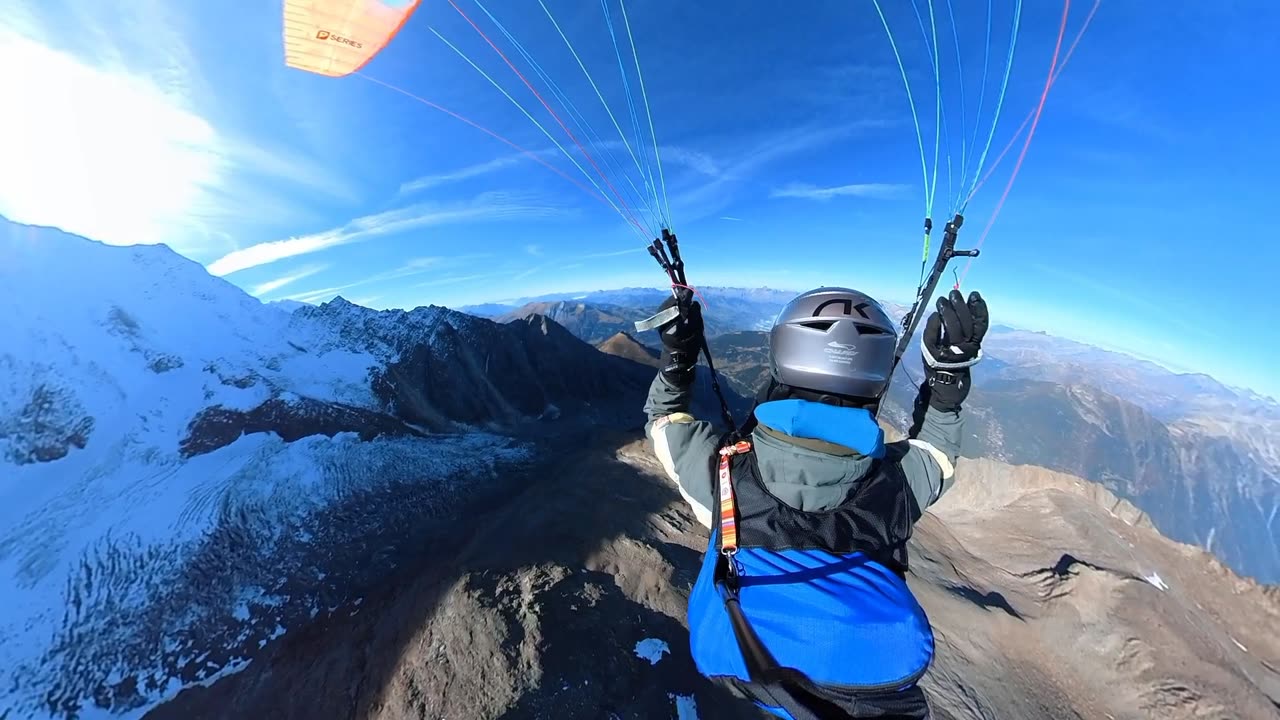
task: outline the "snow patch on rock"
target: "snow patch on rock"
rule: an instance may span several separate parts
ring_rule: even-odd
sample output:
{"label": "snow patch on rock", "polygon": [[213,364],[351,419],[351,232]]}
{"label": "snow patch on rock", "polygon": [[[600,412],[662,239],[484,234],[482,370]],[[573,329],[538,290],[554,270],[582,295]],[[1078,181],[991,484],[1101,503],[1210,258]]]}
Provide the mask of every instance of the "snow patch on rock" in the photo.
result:
{"label": "snow patch on rock", "polygon": [[655,665],[662,659],[663,655],[671,653],[668,644],[664,641],[652,638],[648,638],[638,642],[635,647],[634,651],[637,657],[649,661],[651,665]]}

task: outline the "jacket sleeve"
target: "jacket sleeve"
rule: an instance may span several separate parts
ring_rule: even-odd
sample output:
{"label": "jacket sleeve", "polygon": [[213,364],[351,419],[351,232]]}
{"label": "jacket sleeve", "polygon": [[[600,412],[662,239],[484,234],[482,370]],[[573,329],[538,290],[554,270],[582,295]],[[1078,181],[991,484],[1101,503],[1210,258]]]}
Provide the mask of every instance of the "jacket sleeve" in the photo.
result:
{"label": "jacket sleeve", "polygon": [[712,510],[716,505],[714,495],[713,458],[717,455],[719,435],[712,423],[694,418],[689,412],[693,393],[692,386],[680,387],[669,382],[659,373],[653,381],[645,407],[647,418],[646,433],[653,443],[654,451],[665,471],[692,508],[698,521],[710,529],[712,521]]}
{"label": "jacket sleeve", "polygon": [[963,428],[963,419],[958,411],[942,411],[918,402],[915,423],[907,443],[908,447],[900,462],[921,513],[935,502],[954,484],[954,467],[959,455]]}

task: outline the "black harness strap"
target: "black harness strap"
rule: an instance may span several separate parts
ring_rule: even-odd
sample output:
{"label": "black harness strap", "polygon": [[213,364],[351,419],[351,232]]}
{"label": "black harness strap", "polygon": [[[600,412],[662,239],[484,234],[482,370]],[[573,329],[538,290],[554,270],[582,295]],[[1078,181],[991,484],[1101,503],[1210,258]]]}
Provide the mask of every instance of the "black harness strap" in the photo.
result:
{"label": "black harness strap", "polygon": [[765,646],[743,613],[738,595],[737,576],[730,557],[721,554],[717,562],[716,583],[727,611],[737,644],[743,656],[752,685],[749,689],[763,701],[785,710],[796,720],[822,720],[796,697],[786,686],[799,680],[808,681],[802,674],[795,670],[781,667]]}

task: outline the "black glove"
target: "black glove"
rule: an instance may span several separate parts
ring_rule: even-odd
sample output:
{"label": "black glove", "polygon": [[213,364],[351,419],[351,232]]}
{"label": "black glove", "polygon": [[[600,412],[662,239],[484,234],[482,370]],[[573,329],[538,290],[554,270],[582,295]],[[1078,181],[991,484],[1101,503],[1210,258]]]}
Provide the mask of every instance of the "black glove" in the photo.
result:
{"label": "black glove", "polygon": [[932,407],[938,410],[952,412],[959,411],[970,390],[971,382],[970,368],[982,359],[981,343],[989,327],[989,315],[986,303],[979,293],[971,292],[966,302],[958,290],[953,289],[947,298],[939,298],[936,304],[937,310],[926,322],[922,343],[922,351],[926,380],[921,389],[921,397]]}
{"label": "black glove", "polygon": [[[699,352],[704,342],[704,328],[700,303],[695,301],[688,304],[684,313],[658,328],[660,338],[664,348],[661,360],[661,373],[672,384],[684,386],[692,382]],[[677,306],[677,300],[674,296],[665,301],[659,308],[659,313]]]}

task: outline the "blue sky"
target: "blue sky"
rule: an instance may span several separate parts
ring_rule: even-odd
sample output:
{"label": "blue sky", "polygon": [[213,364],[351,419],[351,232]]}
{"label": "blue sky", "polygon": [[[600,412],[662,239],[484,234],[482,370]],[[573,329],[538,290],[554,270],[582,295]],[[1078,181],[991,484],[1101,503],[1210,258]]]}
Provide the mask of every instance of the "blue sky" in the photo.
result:
{"label": "blue sky", "polygon": [[[464,304],[547,292],[658,284],[659,271],[641,250],[641,238],[612,208],[540,164],[468,125],[364,77],[326,78],[283,66],[279,2],[151,0],[0,0],[0,63],[12,69],[0,81],[7,108],[0,140],[0,214],[16,221],[52,225],[112,244],[164,242],[263,299],[325,300],[336,294],[376,307]],[[1280,258],[1263,222],[1274,205],[1280,146],[1273,133],[1280,97],[1274,90],[1280,40],[1256,29],[1280,26],[1280,10],[1271,2],[1150,2],[1107,0],[1053,91],[1016,184],[965,285],[986,292],[999,320],[1123,350],[1280,397],[1257,333],[1266,321],[1269,271]],[[917,278],[925,194],[916,136],[897,64],[871,1],[777,4],[632,0],[626,3],[663,166],[642,162],[661,186],[695,283],[795,288],[834,283],[855,286],[897,301],[910,296]],[[476,120],[586,185],[588,181],[537,127],[442,38],[489,74],[590,172],[591,164],[500,58],[446,0],[427,0],[364,74]],[[992,0],[993,30],[983,114],[979,117],[988,2],[954,0],[961,75],[946,4],[936,0],[946,120],[934,214],[939,230],[960,184],[960,159],[979,154],[960,139],[986,135],[1001,77],[1015,0]],[[455,0],[552,104],[620,193],[639,208],[630,184],[652,198],[602,103],[537,1],[489,0],[487,8],[535,59],[601,139],[593,144],[474,0]],[[632,147],[654,152],[619,6],[610,0],[642,130],[634,133],[615,53],[599,3],[543,0],[596,82]],[[987,166],[1040,98],[1063,5],[1027,0],[1003,113]],[[909,3],[882,2],[915,94],[931,165],[934,130],[934,81],[925,42]],[[976,243],[1008,178],[1020,142],[970,204],[960,245]],[[1068,42],[1093,2],[1072,1]]]}

